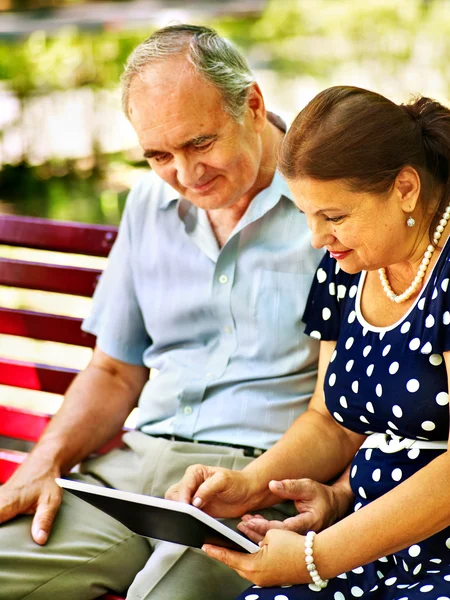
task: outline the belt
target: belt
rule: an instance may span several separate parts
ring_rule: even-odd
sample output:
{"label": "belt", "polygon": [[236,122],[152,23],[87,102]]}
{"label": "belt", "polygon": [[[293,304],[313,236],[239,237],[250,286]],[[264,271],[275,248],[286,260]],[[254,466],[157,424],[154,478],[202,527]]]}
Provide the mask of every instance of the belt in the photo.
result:
{"label": "belt", "polygon": [[363,443],[360,448],[361,449],[377,448],[386,453],[394,453],[406,449],[410,449],[414,448],[419,449],[441,450],[446,450],[448,446],[447,441],[431,441],[411,439],[390,434],[380,433],[373,433]]}
{"label": "belt", "polygon": [[266,451],[263,449],[246,446],[220,442],[213,441],[195,440],[190,439],[175,435],[163,434],[158,434],[153,436],[154,437],[162,438],[170,441],[209,445],[233,448],[234,449],[242,450],[244,456],[249,457],[255,458],[260,456]]}

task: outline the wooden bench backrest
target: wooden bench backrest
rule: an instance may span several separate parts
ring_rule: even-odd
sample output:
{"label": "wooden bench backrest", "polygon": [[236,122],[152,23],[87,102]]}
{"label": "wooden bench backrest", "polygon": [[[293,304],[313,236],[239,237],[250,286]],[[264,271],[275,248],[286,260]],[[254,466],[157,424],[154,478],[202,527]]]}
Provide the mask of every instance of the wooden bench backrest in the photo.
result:
{"label": "wooden bench backrest", "polygon": [[[117,236],[117,228],[113,226],[92,225],[54,221],[43,219],[0,215],[0,244],[11,246],[101,257],[107,257]],[[55,265],[4,258],[0,258],[0,285],[91,297],[98,281],[101,271],[97,269]],[[95,344],[95,337],[80,330],[81,319],[58,315],[41,313],[18,309],[0,307],[0,334],[5,334],[93,348]],[[7,359],[0,357],[0,384],[56,393],[63,394],[77,373],[75,369],[66,368]]]}

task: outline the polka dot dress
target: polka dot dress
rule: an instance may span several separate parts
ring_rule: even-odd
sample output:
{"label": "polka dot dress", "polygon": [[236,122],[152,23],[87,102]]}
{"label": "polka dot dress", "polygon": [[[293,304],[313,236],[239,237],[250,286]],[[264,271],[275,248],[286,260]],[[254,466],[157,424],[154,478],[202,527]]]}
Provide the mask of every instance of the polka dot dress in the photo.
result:
{"label": "polka dot dress", "polygon": [[[421,295],[402,319],[389,327],[374,327],[365,321],[360,310],[360,296],[366,273],[350,275],[340,270],[338,264],[327,254],[322,261],[313,284],[304,317],[307,334],[318,339],[338,340],[325,377],[325,396],[328,410],[339,423],[356,432],[366,434],[378,432],[421,440],[447,440],[449,429],[449,402],[447,374],[442,353],[450,349],[450,295],[447,291],[450,278],[450,245],[446,244]],[[330,580],[328,587],[321,591],[313,584],[274,588],[251,588],[239,596],[239,600],[307,600],[314,598],[337,600],[352,600],[360,597],[377,600],[450,600],[450,527],[410,547]],[[351,483],[355,496],[354,511],[387,492],[438,456],[444,450],[404,449],[394,453],[386,453],[378,449],[361,449],[354,458],[351,469]]]}

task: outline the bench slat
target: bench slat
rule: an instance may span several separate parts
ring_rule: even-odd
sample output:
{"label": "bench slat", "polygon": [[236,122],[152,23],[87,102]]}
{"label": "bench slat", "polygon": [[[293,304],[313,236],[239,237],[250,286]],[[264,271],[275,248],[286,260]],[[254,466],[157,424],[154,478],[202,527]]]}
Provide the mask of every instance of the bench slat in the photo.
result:
{"label": "bench slat", "polygon": [[59,394],[64,394],[72,381],[78,372],[77,370],[60,367],[50,366],[5,359],[0,357],[0,384],[4,385]]}
{"label": "bench slat", "polygon": [[94,348],[95,344],[95,336],[85,332],[81,331],[80,326],[83,319],[64,316],[48,314],[22,310],[9,309],[0,307],[0,334],[5,334],[30,338],[40,340],[65,343],[85,347]]}
{"label": "bench slat", "polygon": [[37,441],[50,421],[51,416],[44,413],[39,413],[13,407],[0,405],[0,436],[33,442]]}
{"label": "bench slat", "polygon": [[67,222],[19,216],[0,215],[0,243],[7,245],[74,253],[104,257],[107,257],[117,236],[117,227],[111,226]]}
{"label": "bench slat", "polygon": [[18,451],[10,450],[4,450],[0,449],[0,485],[6,482],[18,467],[25,459],[27,457],[27,453]]}
{"label": "bench slat", "polygon": [[44,264],[45,263],[32,263],[24,261],[0,258],[0,284],[8,286],[62,293],[91,297],[94,291],[102,270]]}

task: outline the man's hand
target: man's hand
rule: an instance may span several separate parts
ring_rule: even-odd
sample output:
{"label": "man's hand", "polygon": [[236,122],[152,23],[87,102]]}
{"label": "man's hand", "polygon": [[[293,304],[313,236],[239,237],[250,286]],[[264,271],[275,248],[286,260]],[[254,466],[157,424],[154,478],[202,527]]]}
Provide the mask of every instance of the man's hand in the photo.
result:
{"label": "man's hand", "polygon": [[34,514],[31,531],[32,537],[37,544],[44,545],[47,541],[56,515],[62,500],[62,491],[55,481],[55,477],[60,476],[59,472],[48,471],[43,475],[37,476],[30,464],[26,461],[0,489],[0,524],[22,514]]}
{"label": "man's hand", "polygon": [[165,495],[166,499],[174,500],[192,504],[213,516],[222,517],[239,517],[245,512],[253,507],[257,506],[257,498],[256,489],[251,478],[243,472],[231,470],[219,467],[211,467],[197,464],[189,467],[180,481],[169,488]]}
{"label": "man's hand", "polygon": [[299,479],[295,480],[272,481],[268,484],[271,492],[282,500],[294,500],[296,508],[299,514],[282,521],[274,520],[270,521],[259,515],[244,515],[238,529],[256,543],[260,542],[270,529],[279,529],[304,534],[309,530],[320,531],[328,527],[344,516],[350,505],[352,497],[351,491],[348,486],[341,485],[328,486],[309,479]]}
{"label": "man's hand", "polygon": [[260,545],[262,550],[253,554],[246,554],[210,545],[203,546],[203,550],[211,557],[217,559],[233,569],[242,577],[261,587],[270,586],[289,585],[308,582],[310,580],[306,570],[304,558],[304,537],[289,531],[270,530]]}

